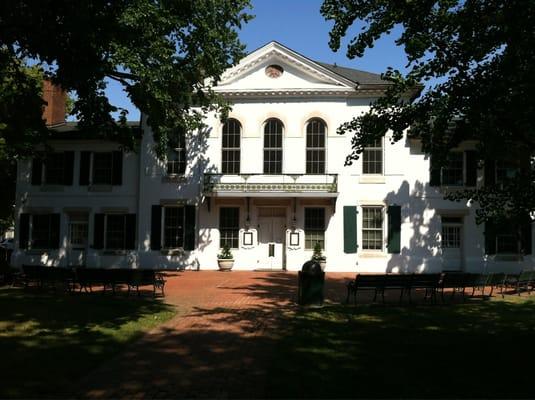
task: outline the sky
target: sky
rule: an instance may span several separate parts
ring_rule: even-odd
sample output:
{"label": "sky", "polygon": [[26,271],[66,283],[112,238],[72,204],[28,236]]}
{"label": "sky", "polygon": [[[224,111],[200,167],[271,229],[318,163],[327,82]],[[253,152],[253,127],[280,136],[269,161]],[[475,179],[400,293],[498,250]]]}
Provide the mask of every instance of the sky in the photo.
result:
{"label": "sky", "polygon": [[[324,62],[363,70],[378,73],[384,72],[390,66],[401,71],[405,71],[406,59],[403,49],[395,45],[394,41],[399,35],[399,30],[394,30],[390,36],[380,39],[373,48],[368,50],[362,58],[350,60],[345,56],[345,50],[348,40],[344,41],[338,52],[334,53],[328,46],[329,34],[332,23],[325,20],[319,12],[323,0],[252,0],[252,8],[249,13],[255,15],[254,19],[244,26],[240,33],[240,41],[246,45],[246,51],[250,52],[274,40],[311,59]],[[110,82],[107,93],[112,103],[129,110],[128,120],[139,120],[139,112],[130,102],[118,83]],[[352,32],[357,32],[357,26]]]}

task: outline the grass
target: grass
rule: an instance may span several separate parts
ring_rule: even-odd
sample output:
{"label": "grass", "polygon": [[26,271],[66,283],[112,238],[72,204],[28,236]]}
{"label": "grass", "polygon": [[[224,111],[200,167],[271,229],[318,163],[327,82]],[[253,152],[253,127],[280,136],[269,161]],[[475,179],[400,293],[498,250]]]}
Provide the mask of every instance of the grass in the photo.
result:
{"label": "grass", "polygon": [[505,300],[495,299],[488,301],[476,300],[461,304],[428,306],[328,306],[322,309],[288,314],[275,341],[277,351],[273,353],[267,375],[269,379],[265,397],[304,398],[412,398],[531,398],[535,397],[535,386],[533,382],[533,361],[535,357],[535,302],[533,298],[509,296]]}
{"label": "grass", "polygon": [[175,312],[172,307],[150,297],[128,297],[95,294],[66,295],[16,289],[0,289],[0,356],[2,360],[0,367],[0,398],[63,396],[71,397],[76,389],[72,384],[103,362],[117,354],[144,332],[172,317]]}

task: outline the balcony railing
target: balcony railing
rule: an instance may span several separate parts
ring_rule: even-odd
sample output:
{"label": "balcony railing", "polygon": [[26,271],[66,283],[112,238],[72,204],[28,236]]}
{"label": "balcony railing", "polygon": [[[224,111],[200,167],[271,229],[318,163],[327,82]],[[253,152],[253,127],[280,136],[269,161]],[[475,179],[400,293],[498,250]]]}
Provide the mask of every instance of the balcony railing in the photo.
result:
{"label": "balcony railing", "polygon": [[258,194],[270,195],[275,194],[310,195],[325,195],[332,197],[337,196],[337,174],[323,174],[319,175],[305,174],[285,174],[281,175],[251,174],[230,175],[209,173],[204,175],[204,183],[203,190],[206,196],[222,196]]}

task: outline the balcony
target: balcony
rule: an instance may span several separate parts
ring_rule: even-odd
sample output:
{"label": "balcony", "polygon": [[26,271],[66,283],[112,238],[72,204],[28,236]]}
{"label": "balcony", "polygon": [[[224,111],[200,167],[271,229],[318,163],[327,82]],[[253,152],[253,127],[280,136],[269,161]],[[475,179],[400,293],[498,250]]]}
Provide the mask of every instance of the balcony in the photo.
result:
{"label": "balcony", "polygon": [[247,197],[251,196],[258,197],[278,197],[282,196],[291,197],[338,197],[337,185],[338,175],[334,174],[310,175],[312,174],[289,174],[277,175],[255,174],[225,175],[223,174],[204,174],[203,191],[206,196],[219,197]]}

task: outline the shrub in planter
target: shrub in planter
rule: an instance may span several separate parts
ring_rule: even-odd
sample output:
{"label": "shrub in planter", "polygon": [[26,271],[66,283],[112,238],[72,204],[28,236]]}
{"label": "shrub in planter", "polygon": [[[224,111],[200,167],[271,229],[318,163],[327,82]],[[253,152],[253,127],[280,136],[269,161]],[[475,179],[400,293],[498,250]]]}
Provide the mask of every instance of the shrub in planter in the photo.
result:
{"label": "shrub in planter", "polygon": [[322,270],[322,271],[325,269],[326,265],[326,257],[322,255],[322,250],[321,246],[319,242],[317,242],[313,250],[313,254],[311,259],[319,263]]}
{"label": "shrub in planter", "polygon": [[225,245],[222,249],[220,254],[218,256],[218,262],[219,270],[224,271],[230,271],[234,265],[234,261],[232,253],[229,246]]}

